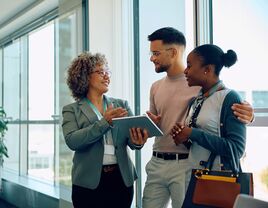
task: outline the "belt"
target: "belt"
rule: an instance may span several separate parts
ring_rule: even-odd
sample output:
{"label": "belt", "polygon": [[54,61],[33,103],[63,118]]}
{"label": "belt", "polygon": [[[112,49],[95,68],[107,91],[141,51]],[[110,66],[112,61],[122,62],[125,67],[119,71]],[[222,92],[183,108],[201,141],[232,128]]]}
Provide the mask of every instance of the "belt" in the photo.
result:
{"label": "belt", "polygon": [[110,165],[103,165],[102,167],[102,171],[105,173],[109,173],[113,172],[118,169],[118,164],[112,164]]}
{"label": "belt", "polygon": [[183,153],[185,154],[175,153],[165,153],[157,152],[153,151],[153,156],[158,157],[156,158],[161,158],[165,160],[178,160],[187,159],[189,154]]}

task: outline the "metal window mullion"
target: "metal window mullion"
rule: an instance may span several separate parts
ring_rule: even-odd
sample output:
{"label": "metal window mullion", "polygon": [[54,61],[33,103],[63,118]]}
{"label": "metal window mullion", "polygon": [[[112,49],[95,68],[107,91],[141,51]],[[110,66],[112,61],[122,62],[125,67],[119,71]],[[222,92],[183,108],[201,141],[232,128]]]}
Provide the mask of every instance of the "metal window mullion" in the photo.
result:
{"label": "metal window mullion", "polygon": [[[29,99],[28,92],[29,87],[28,83],[28,79],[29,51],[29,46],[28,35],[20,37],[21,45],[20,43],[21,47],[20,59],[24,61],[24,65],[21,64],[20,77],[20,120],[28,120],[28,104]],[[26,175],[28,170],[28,129],[29,129],[27,124],[23,126],[23,123],[17,123],[19,126],[19,136],[20,144],[19,146],[20,150],[19,171],[19,175]],[[26,99],[22,99],[25,95]],[[12,125],[12,121],[10,121],[10,125]],[[23,112],[27,112],[26,114],[23,114]],[[26,87],[27,88],[23,88],[25,85]],[[25,84],[26,81],[26,85]]]}
{"label": "metal window mullion", "polygon": [[[133,3],[133,38],[134,44],[133,42],[134,50],[134,100],[135,106],[134,104],[135,115],[139,115],[140,113],[140,57],[140,51],[139,44],[140,46],[139,35],[139,0],[134,0]],[[137,170],[138,178],[136,182],[136,206],[137,208],[141,208],[142,206],[142,196],[141,167],[141,151],[135,151],[135,165]]]}
{"label": "metal window mullion", "polygon": [[82,42],[83,51],[88,51],[89,49],[89,5],[88,0],[82,0],[82,34],[83,44]]}
{"label": "metal window mullion", "polygon": [[212,14],[212,0],[206,0],[198,1],[200,0],[195,0],[195,13],[196,35],[196,46],[209,43],[213,43],[213,35]]}
{"label": "metal window mullion", "polygon": [[[57,55],[56,57],[57,51],[57,35],[56,24],[55,20],[53,21],[54,27],[54,64],[54,85],[54,115],[58,114],[57,113],[57,62],[56,64]],[[54,144],[53,165],[53,169],[54,175],[53,180],[53,184],[56,185],[56,179],[58,175],[57,170],[57,154],[58,156],[57,147],[58,147],[57,142],[57,129],[56,125],[57,125],[54,121],[53,130],[53,140]]]}

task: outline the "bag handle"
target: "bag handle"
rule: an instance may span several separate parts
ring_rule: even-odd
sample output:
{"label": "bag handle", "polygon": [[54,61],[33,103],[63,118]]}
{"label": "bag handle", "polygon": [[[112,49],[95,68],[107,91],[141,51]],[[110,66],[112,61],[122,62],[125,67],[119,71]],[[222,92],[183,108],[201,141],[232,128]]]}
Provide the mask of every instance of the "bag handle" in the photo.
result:
{"label": "bag handle", "polygon": [[[236,164],[238,164],[236,159],[235,158],[234,153],[231,149],[231,156],[230,163],[231,169],[234,174],[237,174],[238,173],[240,169],[239,170],[239,165]],[[210,155],[207,161],[207,162],[204,163],[204,166],[206,170],[211,170],[213,166],[215,159],[217,155],[218,154],[210,153]]]}
{"label": "bag handle", "polygon": [[207,161],[204,166],[206,168],[204,169],[211,170],[212,169],[214,161],[217,155],[212,153],[211,153]]}

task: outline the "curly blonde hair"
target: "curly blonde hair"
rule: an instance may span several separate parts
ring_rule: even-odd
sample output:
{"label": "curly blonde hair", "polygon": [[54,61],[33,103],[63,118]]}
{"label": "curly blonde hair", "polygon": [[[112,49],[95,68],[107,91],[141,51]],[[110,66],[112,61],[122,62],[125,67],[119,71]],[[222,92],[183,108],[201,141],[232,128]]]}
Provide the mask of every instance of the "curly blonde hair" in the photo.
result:
{"label": "curly blonde hair", "polygon": [[74,59],[70,65],[67,72],[67,84],[70,90],[71,90],[72,96],[75,100],[80,100],[86,97],[89,89],[89,76],[97,66],[106,65],[107,65],[107,61],[104,55],[99,53],[93,54],[89,52],[84,52]]}

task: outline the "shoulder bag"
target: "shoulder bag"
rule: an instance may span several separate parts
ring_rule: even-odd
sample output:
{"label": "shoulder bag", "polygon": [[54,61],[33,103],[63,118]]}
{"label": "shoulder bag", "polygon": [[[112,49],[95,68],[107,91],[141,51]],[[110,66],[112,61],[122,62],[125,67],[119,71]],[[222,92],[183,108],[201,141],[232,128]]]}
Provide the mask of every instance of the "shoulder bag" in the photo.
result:
{"label": "shoulder bag", "polygon": [[193,169],[192,172],[190,182],[186,194],[184,202],[182,208],[196,208],[215,207],[232,208],[237,195],[241,193],[253,196],[253,174],[251,173],[239,172],[235,170],[229,171],[217,171],[211,170],[216,155],[211,153],[209,158],[206,164],[204,169]]}

